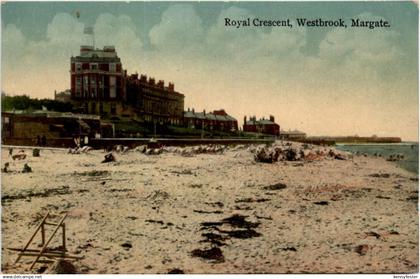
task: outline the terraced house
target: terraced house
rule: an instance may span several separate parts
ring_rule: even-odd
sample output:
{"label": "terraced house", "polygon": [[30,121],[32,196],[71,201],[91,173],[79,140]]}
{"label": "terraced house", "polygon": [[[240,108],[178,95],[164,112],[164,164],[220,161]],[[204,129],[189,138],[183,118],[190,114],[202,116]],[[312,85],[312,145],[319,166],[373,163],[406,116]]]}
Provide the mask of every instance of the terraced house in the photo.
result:
{"label": "terraced house", "polygon": [[229,132],[233,132],[238,130],[238,125],[237,120],[233,117],[229,115],[222,109],[218,110],[214,110],[213,112],[208,113],[204,110],[201,112],[197,112],[193,109],[188,109],[184,114],[184,125],[189,128],[201,129],[219,131]]}

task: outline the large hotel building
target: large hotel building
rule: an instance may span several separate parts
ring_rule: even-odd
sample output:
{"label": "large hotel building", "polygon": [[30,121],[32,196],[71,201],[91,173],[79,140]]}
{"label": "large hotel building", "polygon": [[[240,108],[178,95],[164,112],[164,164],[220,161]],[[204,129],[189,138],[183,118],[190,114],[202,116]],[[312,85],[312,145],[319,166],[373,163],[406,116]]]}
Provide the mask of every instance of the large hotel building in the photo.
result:
{"label": "large hotel building", "polygon": [[127,72],[123,69],[121,61],[116,52],[114,46],[106,46],[102,49],[96,49],[91,46],[81,46],[79,56],[71,57],[71,100],[81,112],[86,113],[99,115],[105,118],[120,117],[133,118],[143,122],[153,122],[168,123],[177,125],[182,123],[184,108],[184,95],[175,91],[173,83],[169,83],[166,87],[163,80],[156,82],[154,78],[148,78],[142,74],[139,79],[138,75],[127,76]]}

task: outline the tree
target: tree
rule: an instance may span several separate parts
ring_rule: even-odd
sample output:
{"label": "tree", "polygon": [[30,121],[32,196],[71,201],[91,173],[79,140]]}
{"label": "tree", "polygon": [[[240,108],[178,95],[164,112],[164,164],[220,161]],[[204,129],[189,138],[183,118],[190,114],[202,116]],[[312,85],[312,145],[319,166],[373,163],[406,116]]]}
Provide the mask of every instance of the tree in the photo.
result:
{"label": "tree", "polygon": [[71,103],[65,103],[58,101],[50,99],[33,99],[26,95],[13,96],[9,96],[2,91],[1,102],[1,107],[2,111],[9,111],[14,109],[19,110],[40,110],[43,106],[52,111],[65,112],[73,112],[73,107]]}

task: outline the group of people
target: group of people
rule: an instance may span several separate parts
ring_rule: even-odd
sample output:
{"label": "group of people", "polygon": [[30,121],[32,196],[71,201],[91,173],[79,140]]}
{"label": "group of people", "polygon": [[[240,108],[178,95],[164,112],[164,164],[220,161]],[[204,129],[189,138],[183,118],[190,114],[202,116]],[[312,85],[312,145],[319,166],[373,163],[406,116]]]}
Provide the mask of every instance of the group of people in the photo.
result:
{"label": "group of people", "polygon": [[73,137],[73,140],[75,144],[75,148],[69,148],[68,153],[71,154],[76,154],[85,153],[93,149],[91,148],[93,147],[88,146],[89,139],[88,136],[86,136],[82,139],[79,135],[79,137]]}
{"label": "group of people", "polygon": [[82,139],[79,135],[79,137],[73,137],[73,140],[77,148],[79,148],[83,146],[87,146],[89,142],[89,138],[90,137],[86,136]]}

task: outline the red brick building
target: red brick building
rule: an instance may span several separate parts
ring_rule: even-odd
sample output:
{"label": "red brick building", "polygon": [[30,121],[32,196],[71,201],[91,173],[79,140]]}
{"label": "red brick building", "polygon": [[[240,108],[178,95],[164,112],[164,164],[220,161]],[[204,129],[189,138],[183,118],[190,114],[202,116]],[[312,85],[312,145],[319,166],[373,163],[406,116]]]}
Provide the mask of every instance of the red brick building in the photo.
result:
{"label": "red brick building", "polygon": [[135,119],[136,121],[153,123],[182,125],[182,121],[184,109],[184,95],[175,91],[174,84],[170,83],[166,87],[163,80],[156,82],[154,78],[148,78],[144,75],[139,76],[135,74],[128,76],[127,71],[123,69],[121,61],[116,52],[114,46],[106,46],[102,49],[95,49],[90,46],[81,46],[80,55],[75,57],[71,57],[71,101],[80,112],[99,115],[105,118],[122,118]]}
{"label": "red brick building", "polygon": [[124,99],[125,95],[124,73],[121,62],[113,46],[106,46],[102,49],[95,49],[91,46],[81,46],[80,51],[80,55],[75,57],[71,57],[71,100],[85,113],[105,115],[116,115],[120,105],[120,101]]}
{"label": "red brick building", "polygon": [[229,115],[222,109],[218,110],[214,110],[214,111],[207,114],[205,110],[202,112],[195,112],[194,108],[193,110],[188,109],[184,114],[184,125],[190,128],[210,130],[216,131],[233,132],[238,130],[238,124],[237,120],[233,117]]}
{"label": "red brick building", "polygon": [[267,134],[277,136],[281,135],[280,134],[280,126],[277,124],[275,122],[274,116],[270,115],[270,118],[268,119],[263,118],[257,121],[255,116],[252,117],[247,121],[246,115],[244,119],[243,131],[245,132],[249,132]]}
{"label": "red brick building", "polygon": [[156,82],[154,78],[149,77],[148,79],[146,75],[140,75],[140,79],[137,74],[133,74],[126,78],[126,88],[127,102],[132,108],[133,113],[136,118],[145,122],[150,122],[154,121],[158,123],[162,123],[176,125],[182,125],[182,121],[184,108],[184,95],[175,91],[175,84],[170,81],[166,87],[163,79]]}

